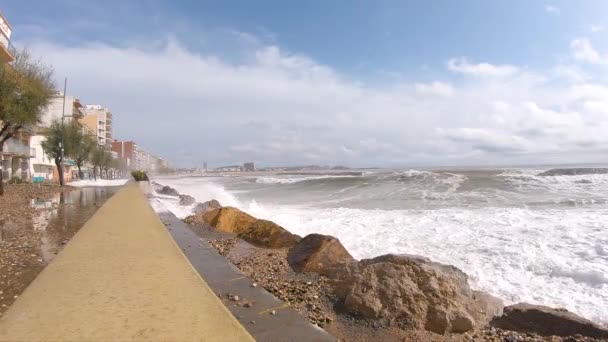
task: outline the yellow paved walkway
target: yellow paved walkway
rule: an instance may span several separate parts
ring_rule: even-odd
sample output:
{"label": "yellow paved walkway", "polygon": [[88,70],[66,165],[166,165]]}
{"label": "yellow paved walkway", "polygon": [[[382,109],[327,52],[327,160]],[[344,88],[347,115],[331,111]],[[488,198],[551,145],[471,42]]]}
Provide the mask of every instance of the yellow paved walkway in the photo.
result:
{"label": "yellow paved walkway", "polygon": [[170,341],[198,340],[203,341],[246,341],[253,340],[243,327],[231,314],[192,267],[170,236],[135,183],[127,185],[111,198],[84,226],[23,293],[0,320],[0,341],[33,341],[37,340],[106,341],[143,340]]}

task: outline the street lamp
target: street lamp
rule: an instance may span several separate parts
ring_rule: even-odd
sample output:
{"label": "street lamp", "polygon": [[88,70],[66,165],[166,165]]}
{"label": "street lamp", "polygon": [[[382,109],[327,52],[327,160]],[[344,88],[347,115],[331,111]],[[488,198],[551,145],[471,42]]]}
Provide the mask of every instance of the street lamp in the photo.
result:
{"label": "street lamp", "polygon": [[61,164],[60,162],[61,169],[59,170],[60,184],[60,185],[64,185],[65,184],[64,177],[64,171],[65,167],[64,160],[64,133],[65,135],[64,126],[64,119],[67,117],[72,117],[72,115],[66,116],[65,113],[66,92],[67,90],[67,76],[64,81],[63,104],[62,114],[61,121],[61,141],[60,145],[61,151]]}

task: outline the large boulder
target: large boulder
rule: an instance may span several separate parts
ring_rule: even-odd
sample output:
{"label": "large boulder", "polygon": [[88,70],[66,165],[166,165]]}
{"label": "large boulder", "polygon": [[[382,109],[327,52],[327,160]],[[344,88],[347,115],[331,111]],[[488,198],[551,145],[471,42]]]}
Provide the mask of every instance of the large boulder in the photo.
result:
{"label": "large boulder", "polygon": [[502,304],[499,300],[487,294],[473,291],[469,287],[466,274],[455,267],[432,262],[427,258],[417,256],[389,254],[344,265],[332,272],[330,276],[334,285],[335,293],[345,311],[359,317],[375,320],[382,324],[393,325],[408,329],[425,330],[440,334],[451,333],[461,333],[485,326],[491,318],[501,314]]}
{"label": "large boulder", "polygon": [[201,203],[199,203],[194,207],[193,211],[195,214],[204,213],[211,210],[221,208],[222,206],[217,200],[213,199],[212,200]]}
{"label": "large boulder", "polygon": [[260,219],[258,219],[251,224],[245,231],[241,232],[238,236],[243,239],[258,246],[269,248],[276,248],[291,247],[298,243],[301,239],[301,237],[291,233],[282,227],[271,221]]}
{"label": "large boulder", "polygon": [[189,195],[185,195],[179,195],[179,204],[182,205],[186,206],[194,204],[196,202],[195,198]]}
{"label": "large boulder", "polygon": [[349,252],[345,249],[337,238],[331,236],[318,234],[310,234],[305,237],[289,250],[288,255],[288,262],[294,271],[299,272],[315,272],[321,274],[326,274],[332,269],[338,265],[354,261]]}
{"label": "large boulder", "polygon": [[498,328],[527,333],[533,333],[544,336],[569,336],[580,335],[600,339],[608,339],[608,330],[595,325],[594,323],[564,309],[558,309],[525,303],[520,303],[504,308],[504,314],[492,320],[491,325]]}
{"label": "large boulder", "polygon": [[198,215],[196,216],[201,216],[203,222],[210,225],[220,231],[239,234],[247,230],[257,219],[254,217],[234,207],[221,207],[223,208],[214,209]]}
{"label": "large boulder", "polygon": [[180,195],[178,191],[175,189],[169,186],[161,186],[163,187],[156,191],[159,194],[171,196],[178,196]]}

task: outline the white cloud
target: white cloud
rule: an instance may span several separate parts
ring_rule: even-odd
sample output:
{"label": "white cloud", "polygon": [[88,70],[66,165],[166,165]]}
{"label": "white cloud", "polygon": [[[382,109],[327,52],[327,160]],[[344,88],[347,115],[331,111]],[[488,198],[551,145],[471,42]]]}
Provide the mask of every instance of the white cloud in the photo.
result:
{"label": "white cloud", "polygon": [[557,7],[552,5],[547,4],[549,5],[545,5],[545,11],[550,14],[560,14],[561,10]]}
{"label": "white cloud", "polygon": [[608,64],[608,56],[604,56],[594,48],[591,42],[588,38],[577,38],[571,42],[570,46],[573,53],[575,59],[586,62],[594,64]]}
{"label": "white cloud", "polygon": [[602,31],[606,28],[604,26],[600,25],[591,25],[589,29],[591,33],[597,33]]}
{"label": "white cloud", "polygon": [[440,96],[452,96],[454,91],[453,87],[449,84],[444,82],[435,81],[427,84],[423,83],[416,83],[415,88],[418,93],[424,94],[428,94]]}
{"label": "white cloud", "polygon": [[86,103],[101,103],[113,109],[116,134],[118,138],[135,140],[144,147],[161,154],[182,165],[199,165],[205,160],[214,165],[235,163],[251,160],[265,164],[331,164],[396,166],[410,164],[449,164],[543,162],[543,153],[553,153],[550,162],[565,162],[602,160],[608,147],[608,113],[607,109],[608,86],[596,78],[592,84],[575,67],[532,72],[509,65],[475,64],[463,58],[450,60],[447,64],[450,71],[477,77],[451,82],[395,81],[379,86],[353,79],[305,55],[290,53],[274,45],[267,45],[248,38],[242,54],[246,59],[235,62],[211,53],[192,52],[175,38],[153,50],[147,41],[126,49],[102,44],[66,46],[45,42],[30,42],[32,50],[55,66],[57,78],[69,77],[68,91]]}
{"label": "white cloud", "polygon": [[495,65],[488,63],[477,63],[479,64],[470,63],[466,58],[462,57],[463,58],[454,58],[449,60],[447,64],[449,70],[454,72],[483,77],[503,77],[513,75],[518,72],[518,68],[511,65]]}

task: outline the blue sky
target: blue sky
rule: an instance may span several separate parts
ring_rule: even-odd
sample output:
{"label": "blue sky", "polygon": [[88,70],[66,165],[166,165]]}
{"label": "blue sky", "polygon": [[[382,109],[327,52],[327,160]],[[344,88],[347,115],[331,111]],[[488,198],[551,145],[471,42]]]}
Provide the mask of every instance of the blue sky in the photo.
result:
{"label": "blue sky", "polygon": [[[608,56],[608,1],[483,1],[275,1],[43,1],[2,1],[0,8],[14,27],[13,39],[17,46],[28,46],[55,66],[57,78],[69,77],[71,93],[87,103],[101,103],[114,110],[119,138],[132,138],[151,151],[163,154],[183,166],[196,159],[218,164],[253,160],[265,164],[311,163],[388,166],[546,162],[590,162],[601,161],[608,148],[608,141],[596,137],[598,128],[608,127],[608,104],[601,98],[606,93]],[[149,121],[145,132],[137,128],[142,116]],[[200,145],[214,151],[200,151]],[[213,121],[213,133],[207,127]]]}

